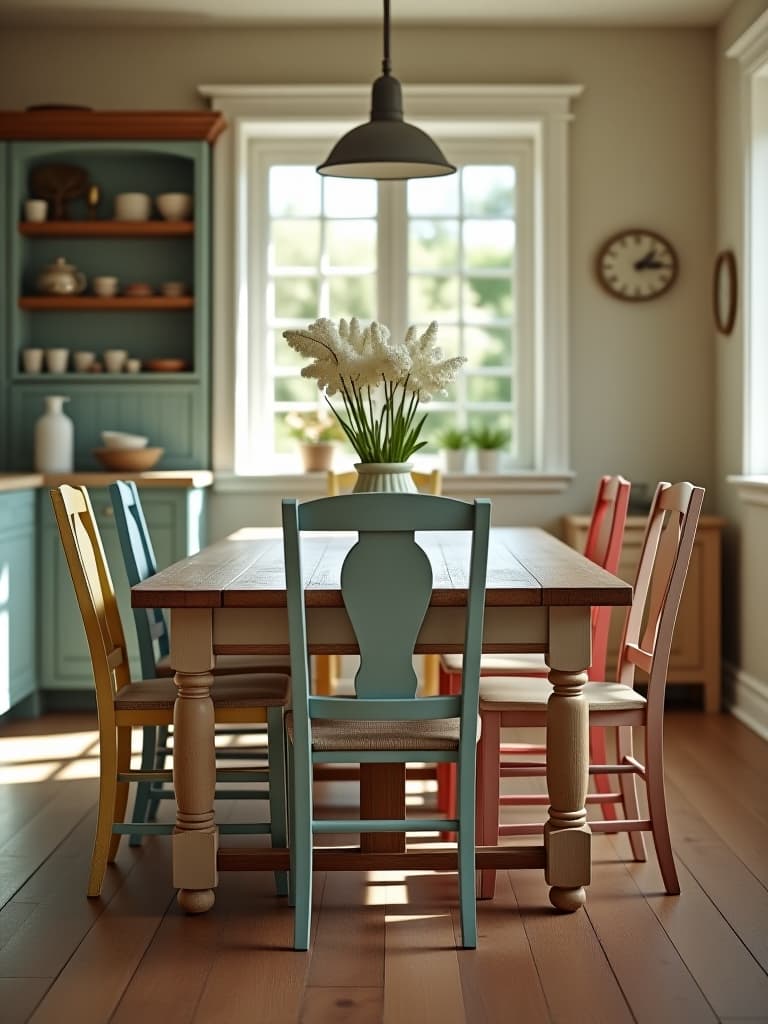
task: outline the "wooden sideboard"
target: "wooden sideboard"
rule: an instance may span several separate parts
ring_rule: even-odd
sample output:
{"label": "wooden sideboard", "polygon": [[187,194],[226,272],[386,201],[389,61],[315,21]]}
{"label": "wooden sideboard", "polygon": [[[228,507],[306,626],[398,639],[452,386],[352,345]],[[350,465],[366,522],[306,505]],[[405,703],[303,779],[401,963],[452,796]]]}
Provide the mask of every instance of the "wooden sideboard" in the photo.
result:
{"label": "wooden sideboard", "polygon": [[[668,678],[669,683],[700,684],[703,688],[703,707],[708,712],[718,712],[721,705],[721,535],[724,519],[713,516],[701,516],[674,635]],[[630,516],[627,521],[618,576],[633,583],[645,525],[645,517]],[[589,516],[569,516],[564,518],[564,540],[579,550],[583,550],[589,523]],[[608,653],[607,673],[610,679],[615,669],[616,653],[624,616],[615,609],[612,619]]]}

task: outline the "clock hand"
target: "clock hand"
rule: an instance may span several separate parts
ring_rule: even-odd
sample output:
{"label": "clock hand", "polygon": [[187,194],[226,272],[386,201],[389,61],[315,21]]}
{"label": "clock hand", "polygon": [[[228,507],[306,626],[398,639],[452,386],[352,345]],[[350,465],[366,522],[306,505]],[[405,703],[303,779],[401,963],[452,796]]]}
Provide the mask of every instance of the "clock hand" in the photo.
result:
{"label": "clock hand", "polygon": [[654,262],[655,258],[655,247],[651,247],[648,253],[640,259],[634,262],[634,270],[641,270],[651,268],[655,266]]}

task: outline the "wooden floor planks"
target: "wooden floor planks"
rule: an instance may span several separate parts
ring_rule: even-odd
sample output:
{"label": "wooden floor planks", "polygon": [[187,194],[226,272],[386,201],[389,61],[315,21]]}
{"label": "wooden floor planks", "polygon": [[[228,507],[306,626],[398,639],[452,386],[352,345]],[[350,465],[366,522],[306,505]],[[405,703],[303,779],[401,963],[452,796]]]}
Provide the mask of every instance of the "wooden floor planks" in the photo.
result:
{"label": "wooden floor planks", "polygon": [[[0,1012],[3,1024],[50,1024],[77,1019],[78,1024],[353,1024],[492,1024],[514,1020],[527,1024],[650,1024],[768,1022],[768,816],[761,798],[768,773],[768,745],[731,718],[688,712],[667,715],[667,765],[672,832],[683,892],[679,898],[665,896],[650,843],[648,863],[629,862],[625,836],[597,836],[593,844],[593,879],[585,912],[561,917],[548,908],[546,885],[537,871],[499,872],[496,899],[478,903],[479,949],[456,949],[460,931],[454,874],[320,872],[315,876],[312,950],[302,955],[291,950],[292,914],[285,898],[276,897],[271,873],[223,873],[213,912],[187,918],[179,909],[170,886],[170,844],[166,838],[147,838],[139,851],[123,844],[98,901],[84,896],[94,825],[95,780],[77,773],[93,720],[82,716],[50,716],[25,726],[37,743],[47,732],[59,759],[58,770],[0,786]],[[221,820],[253,820],[266,811],[262,803],[231,801],[219,807]],[[349,811],[351,784],[324,783],[324,800],[338,799],[340,817]],[[18,758],[24,724],[0,727],[0,761],[8,737]],[[170,818],[172,806],[164,805],[160,816]]]}

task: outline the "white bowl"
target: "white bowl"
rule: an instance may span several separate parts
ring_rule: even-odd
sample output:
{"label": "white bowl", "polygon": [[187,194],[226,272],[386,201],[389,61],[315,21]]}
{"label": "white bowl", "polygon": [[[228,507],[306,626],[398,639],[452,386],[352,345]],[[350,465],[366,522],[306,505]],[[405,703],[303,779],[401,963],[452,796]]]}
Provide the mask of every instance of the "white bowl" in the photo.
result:
{"label": "white bowl", "polygon": [[116,431],[102,431],[101,435],[104,446],[109,449],[138,449],[146,447],[148,443],[148,438],[142,436]]}
{"label": "white bowl", "polygon": [[115,219],[126,221],[143,221],[149,219],[151,212],[151,197],[145,193],[121,193],[115,196],[114,205]]}
{"label": "white bowl", "polygon": [[164,193],[156,196],[155,201],[158,211],[163,218],[169,221],[180,221],[190,218],[192,211],[192,195],[188,193]]}

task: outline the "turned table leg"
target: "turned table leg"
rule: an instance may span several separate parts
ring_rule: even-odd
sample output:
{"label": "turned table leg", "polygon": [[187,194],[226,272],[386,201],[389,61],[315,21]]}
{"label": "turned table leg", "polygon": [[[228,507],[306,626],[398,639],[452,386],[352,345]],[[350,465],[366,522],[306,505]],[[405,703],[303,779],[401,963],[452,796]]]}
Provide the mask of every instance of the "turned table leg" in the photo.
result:
{"label": "turned table leg", "polygon": [[547,710],[547,780],[550,804],[544,836],[546,861],[545,878],[550,887],[549,901],[559,910],[572,912],[584,905],[586,897],[584,886],[589,884],[591,868],[591,831],[588,825],[585,805],[588,782],[589,754],[588,729],[588,705],[583,693],[590,661],[590,607],[563,607],[550,610],[549,679],[553,687]]}
{"label": "turned table leg", "polygon": [[213,680],[212,616],[210,609],[172,609],[172,662],[176,672],[174,680],[177,687],[174,715],[173,773],[177,807],[176,826],[173,837],[173,885],[178,888],[178,902],[187,913],[200,913],[212,908],[215,899],[214,890],[218,882],[216,859],[218,847],[218,830],[214,820],[215,776],[214,710],[210,690]]}

